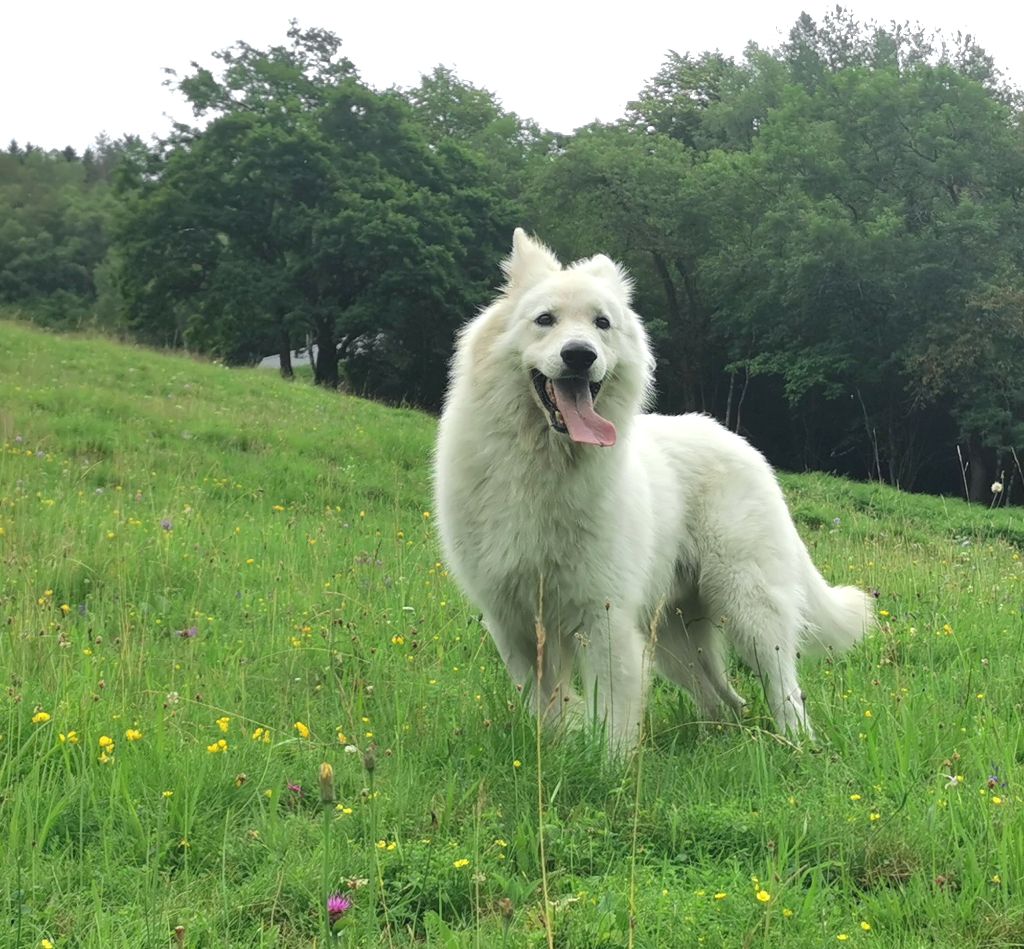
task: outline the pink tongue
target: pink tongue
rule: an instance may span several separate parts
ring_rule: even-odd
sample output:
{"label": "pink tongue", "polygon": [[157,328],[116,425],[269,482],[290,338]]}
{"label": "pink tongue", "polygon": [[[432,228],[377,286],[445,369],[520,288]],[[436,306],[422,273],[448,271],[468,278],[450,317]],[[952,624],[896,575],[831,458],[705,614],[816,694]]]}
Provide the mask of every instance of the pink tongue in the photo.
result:
{"label": "pink tongue", "polygon": [[561,414],[571,439],[576,442],[607,447],[616,444],[616,430],[613,424],[596,413],[587,380],[583,379],[564,378],[552,380],[554,387],[557,407]]}

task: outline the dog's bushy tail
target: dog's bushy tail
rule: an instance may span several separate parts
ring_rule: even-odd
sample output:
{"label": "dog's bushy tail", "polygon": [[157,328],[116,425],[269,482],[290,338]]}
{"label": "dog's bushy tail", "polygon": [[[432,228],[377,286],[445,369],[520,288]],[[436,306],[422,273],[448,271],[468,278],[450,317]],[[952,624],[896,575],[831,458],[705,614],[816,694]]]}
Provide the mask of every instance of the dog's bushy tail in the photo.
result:
{"label": "dog's bushy tail", "polygon": [[830,586],[808,559],[809,571],[804,633],[802,637],[801,650],[805,655],[815,656],[846,651],[858,642],[872,626],[874,619],[873,600],[867,593],[853,586]]}

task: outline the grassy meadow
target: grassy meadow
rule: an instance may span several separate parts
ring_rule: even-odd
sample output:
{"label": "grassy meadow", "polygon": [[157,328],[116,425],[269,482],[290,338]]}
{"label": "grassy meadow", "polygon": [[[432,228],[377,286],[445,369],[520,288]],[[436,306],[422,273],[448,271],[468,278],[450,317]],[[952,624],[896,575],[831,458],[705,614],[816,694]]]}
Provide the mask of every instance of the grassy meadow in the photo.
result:
{"label": "grassy meadow", "polygon": [[[0,945],[6,947],[593,947],[1024,946],[1024,562],[1024,512],[995,510],[816,476],[782,477],[802,533],[828,579],[876,590],[879,627],[863,645],[837,661],[802,664],[802,680],[821,741],[800,747],[773,734],[759,685],[737,667],[737,688],[754,703],[742,725],[703,728],[689,699],[659,683],[642,749],[630,762],[611,762],[584,736],[538,740],[535,722],[509,682],[485,630],[442,566],[432,520],[429,468],[435,423],[427,416],[283,382],[271,371],[238,370],[93,339],[53,337],[14,323],[0,323]],[[333,788],[317,782],[323,762],[333,768]]]}

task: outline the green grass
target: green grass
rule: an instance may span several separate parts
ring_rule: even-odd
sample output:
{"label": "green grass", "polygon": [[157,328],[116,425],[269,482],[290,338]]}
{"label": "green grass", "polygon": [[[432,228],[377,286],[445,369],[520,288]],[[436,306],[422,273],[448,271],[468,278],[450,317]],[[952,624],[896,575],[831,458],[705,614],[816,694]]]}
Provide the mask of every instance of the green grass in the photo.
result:
{"label": "green grass", "polygon": [[[341,946],[527,947],[556,946],[1024,946],[1024,741],[1021,730],[1024,651],[1023,516],[816,476],[783,477],[798,524],[827,577],[877,590],[880,627],[861,647],[837,662],[803,664],[802,679],[822,741],[797,748],[771,734],[759,686],[736,668],[739,690],[757,701],[744,727],[701,729],[688,699],[660,684],[653,695],[647,740],[632,762],[610,762],[584,737],[541,741],[476,615],[441,567],[430,512],[429,464],[435,423],[427,416],[285,383],[272,372],[236,370],[91,339],[59,338],[0,322],[0,846],[0,946],[325,946],[325,897],[338,889],[354,900],[335,932]],[[336,803],[321,805],[316,778],[321,762],[333,765]]]}

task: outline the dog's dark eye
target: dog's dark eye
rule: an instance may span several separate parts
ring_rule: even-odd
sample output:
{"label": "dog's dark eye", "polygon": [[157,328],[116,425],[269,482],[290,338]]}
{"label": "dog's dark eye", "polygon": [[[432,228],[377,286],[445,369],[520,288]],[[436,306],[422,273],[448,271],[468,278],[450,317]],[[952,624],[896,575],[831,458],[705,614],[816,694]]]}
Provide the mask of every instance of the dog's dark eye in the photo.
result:
{"label": "dog's dark eye", "polygon": [[610,329],[611,323],[609,319],[605,316],[602,315],[595,318],[594,322],[597,327],[602,330]]}
{"label": "dog's dark eye", "polygon": [[552,313],[545,312],[536,317],[535,324],[541,326],[552,326],[555,322],[555,318]]}

